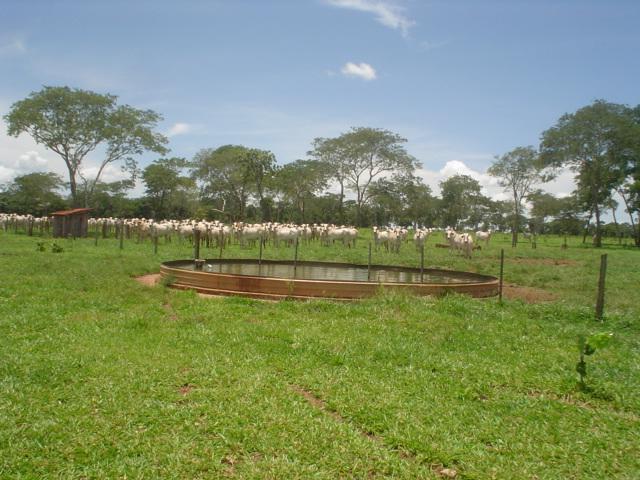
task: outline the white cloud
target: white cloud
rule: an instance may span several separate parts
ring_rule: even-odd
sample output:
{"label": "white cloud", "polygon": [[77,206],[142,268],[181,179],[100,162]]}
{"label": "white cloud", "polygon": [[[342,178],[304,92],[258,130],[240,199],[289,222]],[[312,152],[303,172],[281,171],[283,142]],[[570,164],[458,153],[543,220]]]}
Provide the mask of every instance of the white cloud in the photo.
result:
{"label": "white cloud", "polygon": [[193,128],[190,124],[178,122],[172,125],[167,132],[167,136],[170,137],[186,134],[192,132]]}
{"label": "white cloud", "polygon": [[2,165],[0,165],[0,186],[5,183],[7,183],[11,181],[15,176],[15,171]]}
{"label": "white cloud", "polygon": [[[30,136],[23,134],[15,138],[8,135],[6,124],[0,116],[0,183],[5,183],[10,181],[17,176],[22,175],[36,171],[54,171],[64,176],[66,172],[62,161],[50,161],[56,156],[34,141]],[[5,104],[0,101],[0,111],[6,111]]]}
{"label": "white cloud", "polygon": [[[431,187],[432,191],[437,195],[441,193],[439,183],[455,175],[467,175],[473,178],[479,182],[482,188],[483,194],[494,200],[511,200],[511,194],[498,184],[498,179],[482,171],[475,170],[460,160],[448,160],[440,170],[433,170],[422,168],[417,170],[417,176],[423,178],[424,182]],[[534,188],[539,188],[558,197],[567,197],[575,188],[574,173],[567,168],[551,182],[538,184]]]}
{"label": "white cloud", "polygon": [[456,175],[467,175],[478,181],[483,188],[483,193],[488,196],[495,199],[501,199],[502,188],[497,184],[497,180],[484,172],[480,172],[469,167],[461,160],[448,160],[440,170],[430,170],[425,168],[421,168],[416,171],[417,176],[422,177],[426,184],[430,186],[435,195],[440,195],[440,182]]}
{"label": "white cloud", "polygon": [[[103,170],[99,181],[107,183],[124,180],[130,178],[130,174],[122,169],[120,165],[108,164]],[[82,168],[82,175],[88,180],[93,180],[98,172],[99,166],[91,164]]]}
{"label": "white cloud", "polygon": [[341,71],[343,75],[350,77],[358,77],[366,81],[370,81],[376,79],[377,77],[375,69],[370,65],[366,63],[361,63],[357,64],[349,62],[342,67]]}
{"label": "white cloud", "polygon": [[407,37],[409,29],[416,23],[403,14],[405,9],[394,2],[389,0],[324,0],[328,4],[340,8],[355,10],[374,14],[377,21],[383,25],[393,29],[400,30],[403,36]]}

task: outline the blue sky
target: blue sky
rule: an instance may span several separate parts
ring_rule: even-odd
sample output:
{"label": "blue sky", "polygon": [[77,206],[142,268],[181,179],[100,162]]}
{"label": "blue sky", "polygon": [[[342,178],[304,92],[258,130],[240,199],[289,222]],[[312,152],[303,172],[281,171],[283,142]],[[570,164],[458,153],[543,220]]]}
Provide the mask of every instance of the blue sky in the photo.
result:
{"label": "blue sky", "polygon": [[[460,172],[474,175],[495,198],[500,190],[484,173],[494,156],[521,145],[538,145],[540,133],[565,114],[599,99],[634,105],[640,103],[640,1],[541,0],[531,1],[505,0],[364,0],[108,1],[4,0],[0,14],[0,113],[5,114],[11,104],[45,85],[65,85],[118,95],[123,103],[156,110],[165,117],[160,130],[169,135],[172,155],[190,157],[199,149],[231,143],[272,150],[281,164],[304,157],[314,136],[336,136],[354,126],[384,127],[408,138],[407,149],[422,162],[421,176],[433,187],[446,176]],[[63,171],[61,160],[26,137],[8,138],[4,124],[0,133],[0,183],[31,169]],[[571,191],[571,175],[565,175],[547,190],[561,194]],[[111,169],[106,179],[119,177],[118,169]],[[140,157],[143,166],[155,157]]]}

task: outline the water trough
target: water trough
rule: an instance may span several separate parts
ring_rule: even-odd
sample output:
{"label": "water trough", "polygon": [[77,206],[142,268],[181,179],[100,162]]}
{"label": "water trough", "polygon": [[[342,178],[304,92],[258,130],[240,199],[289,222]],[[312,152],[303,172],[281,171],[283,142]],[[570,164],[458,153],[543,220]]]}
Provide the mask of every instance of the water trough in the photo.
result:
{"label": "water trough", "polygon": [[358,265],[343,263],[308,261],[284,261],[241,259],[207,259],[203,260],[180,260],[164,262],[161,266],[161,275],[171,287],[181,289],[193,289],[201,293],[221,295],[237,295],[265,299],[294,299],[327,298],[343,300],[351,300],[373,296],[382,288],[407,290],[418,295],[441,295],[448,292],[464,293],[476,297],[487,297],[498,295],[499,283],[496,277],[466,272],[437,269],[428,269],[383,265]]}

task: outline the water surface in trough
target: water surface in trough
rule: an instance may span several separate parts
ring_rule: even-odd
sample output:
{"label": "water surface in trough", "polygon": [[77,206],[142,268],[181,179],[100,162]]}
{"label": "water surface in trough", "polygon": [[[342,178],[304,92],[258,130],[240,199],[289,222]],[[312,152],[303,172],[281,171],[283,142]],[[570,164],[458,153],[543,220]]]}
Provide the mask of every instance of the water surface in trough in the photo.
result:
{"label": "water surface in trough", "polygon": [[[202,270],[202,272],[283,278],[294,278],[294,266],[289,264],[267,263],[260,265],[256,263],[227,263],[207,262]],[[300,263],[295,270],[295,279],[366,282],[368,274],[366,267],[358,266],[330,265],[317,265]],[[370,281],[386,283],[421,283],[421,276],[419,271],[389,268],[372,267]],[[460,283],[472,283],[480,281],[463,275],[456,275],[454,271],[447,275],[425,269],[423,276],[423,283],[445,284]],[[185,262],[173,267],[189,270],[195,270],[194,262]]]}

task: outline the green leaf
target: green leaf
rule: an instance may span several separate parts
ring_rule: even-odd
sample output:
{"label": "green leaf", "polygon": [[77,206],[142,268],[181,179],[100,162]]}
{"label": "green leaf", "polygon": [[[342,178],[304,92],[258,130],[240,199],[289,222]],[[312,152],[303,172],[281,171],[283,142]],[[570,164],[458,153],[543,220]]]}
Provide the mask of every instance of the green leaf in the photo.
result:
{"label": "green leaf", "polygon": [[587,347],[591,347],[595,352],[595,349],[600,349],[605,347],[610,341],[614,333],[602,332],[600,333],[594,334],[588,337],[586,344],[587,344]]}

